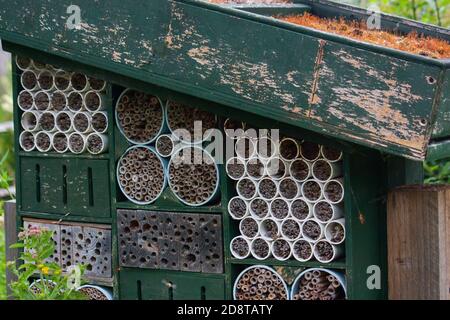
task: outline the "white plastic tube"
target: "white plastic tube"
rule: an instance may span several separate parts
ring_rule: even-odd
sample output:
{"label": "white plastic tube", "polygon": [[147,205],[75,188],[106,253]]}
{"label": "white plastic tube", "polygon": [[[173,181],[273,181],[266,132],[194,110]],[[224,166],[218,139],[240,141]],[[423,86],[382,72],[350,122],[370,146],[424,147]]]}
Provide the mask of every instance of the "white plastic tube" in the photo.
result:
{"label": "white plastic tube", "polygon": [[[252,256],[258,260],[263,260],[268,259],[271,255],[271,242],[268,241],[261,237],[257,237],[251,241],[250,249]],[[266,247],[268,247],[267,253],[264,255],[260,255],[257,251],[257,246],[261,246],[261,244]]]}
{"label": "white plastic tube", "polygon": [[104,91],[106,88],[107,82],[101,79],[90,77],[88,77],[89,85],[91,89],[92,90],[98,92]]}
{"label": "white plastic tube", "polygon": [[[286,218],[288,219],[284,219],[281,223],[281,236],[288,241],[294,241],[300,239],[302,236],[302,228],[301,224],[298,220],[290,218]],[[298,228],[298,233],[295,233],[289,234],[286,230],[289,225],[296,225]]]}
{"label": "white plastic tube", "polygon": [[[280,261],[285,261],[292,257],[292,247],[290,243],[285,239],[281,238],[274,240],[271,246],[271,250],[272,256],[276,259]],[[286,247],[288,248],[288,252],[285,256],[281,255],[279,251],[276,249],[280,246]]]}
{"label": "white plastic tube", "polygon": [[[304,221],[302,225],[302,234],[304,239],[310,242],[314,243],[324,238],[324,225],[317,220],[313,218]],[[310,232],[307,231],[309,224],[313,224],[318,227],[319,234],[315,236],[312,236]]]}
{"label": "white plastic tube", "polygon": [[[337,179],[335,179],[327,181],[323,186],[323,195],[326,200],[333,204],[337,204],[343,201],[344,197],[344,186],[342,177]],[[333,196],[332,198],[332,193],[328,190],[330,190],[332,186],[335,186],[341,190],[341,196],[335,200]]]}
{"label": "white plastic tube", "polygon": [[105,96],[96,91],[92,90],[91,90],[87,92],[86,92],[83,97],[83,103],[86,109],[91,112],[95,112],[100,111],[105,109],[105,103],[104,105],[105,97]]}
{"label": "white plastic tube", "polygon": [[[337,163],[330,162],[326,160],[322,159],[318,159],[313,163],[312,168],[312,176],[317,180],[323,182],[329,181],[329,180],[340,176],[342,172],[342,166]],[[319,170],[320,166],[324,166],[328,167],[329,173],[327,176],[322,176]]]}
{"label": "white plastic tube", "polygon": [[320,156],[320,152],[321,146],[315,143],[306,141],[300,145],[300,155],[303,159],[308,161],[313,162],[319,158]]}
{"label": "white plastic tube", "polygon": [[71,74],[70,83],[71,86],[74,91],[79,92],[84,92],[89,90],[90,88],[89,82],[87,76],[83,74],[78,72],[75,72]]}
{"label": "white plastic tube", "polygon": [[[58,112],[62,111],[66,109],[68,104],[66,94],[62,91],[56,90],[58,91],[54,91],[51,95],[50,103],[51,109]],[[60,101],[61,99],[62,103],[61,105]]]}
{"label": "white plastic tube", "polygon": [[69,135],[69,149],[72,153],[76,154],[80,154],[86,151],[86,147],[87,145],[86,140],[86,136],[83,135],[77,132],[74,132]]}
{"label": "white plastic tube", "polygon": [[[256,149],[255,144],[255,143],[250,137],[244,136],[239,138],[238,138],[235,145],[235,151],[237,156],[241,158],[246,160],[252,158],[255,154]],[[248,144],[248,155],[246,152],[246,147]]]}
{"label": "white plastic tube", "polygon": [[[238,196],[234,196],[236,197],[231,198],[229,202],[228,203],[228,212],[233,219],[237,220],[241,220],[248,216],[249,214],[249,206],[247,201]],[[233,203],[237,201],[236,205],[240,205],[244,206],[245,210],[244,214],[240,215],[233,211]]]}
{"label": "white plastic tube", "polygon": [[[249,202],[248,206],[250,213],[250,214],[253,218],[257,220],[261,220],[269,216],[270,205],[265,199],[261,198],[254,198]],[[257,202],[262,203],[266,208],[267,209],[265,214],[260,214],[254,210],[254,206],[255,206]]]}
{"label": "white plastic tube", "polygon": [[246,172],[249,177],[255,180],[259,180],[263,178],[265,174],[265,164],[257,157],[252,157],[245,162]]}
{"label": "white plastic tube", "polygon": [[296,159],[290,163],[289,168],[289,172],[292,178],[298,182],[300,182],[300,183],[305,181],[311,177],[311,164],[303,159]]}
{"label": "white plastic tube", "polygon": [[93,131],[92,126],[92,118],[90,113],[81,111],[82,112],[78,112],[73,115],[73,126],[75,131],[82,134],[87,134]]}
{"label": "white plastic tube", "polygon": [[25,89],[31,91],[35,91],[39,89],[39,85],[37,81],[38,77],[37,73],[34,70],[28,69],[22,73],[21,78],[21,86]]}
{"label": "white plastic tube", "polygon": [[57,113],[53,111],[46,111],[41,114],[41,115],[39,119],[39,127],[43,130],[47,132],[53,132],[57,131],[56,124],[56,115]]}
{"label": "white plastic tube", "polygon": [[[344,212],[342,207],[332,203],[326,200],[320,200],[314,204],[313,210],[313,214],[315,218],[316,219],[322,223],[327,223],[332,220],[335,220],[343,216]],[[331,215],[329,218],[325,219],[321,219],[320,215],[318,212],[320,206],[324,206],[329,210],[331,211]]]}
{"label": "white plastic tube", "polygon": [[[289,217],[289,212],[290,214],[289,207],[289,203],[286,199],[278,197],[273,199],[270,203],[269,211],[270,215],[270,217],[278,222],[280,222],[285,219]],[[286,209],[285,212],[286,213],[282,213],[276,212],[278,210],[274,207],[279,206],[284,206],[282,207]]]}
{"label": "white plastic tube", "polygon": [[[56,127],[58,131],[60,131],[64,133],[69,133],[73,132],[73,113],[69,111],[62,111],[57,113],[55,120]],[[70,121],[69,126],[65,123],[63,123],[64,120],[64,122]]]}
{"label": "white plastic tube", "polygon": [[[255,238],[259,236],[260,234],[260,223],[255,219],[251,217],[247,217],[243,219],[242,219],[239,224],[239,229],[242,236],[250,240]],[[248,224],[246,223],[251,223],[254,227],[255,225],[257,226],[255,232],[251,232],[247,230],[245,230],[245,224]]]}
{"label": "white plastic tube", "polygon": [[[92,133],[87,136],[86,141],[86,147],[89,153],[96,155],[104,153],[108,150],[108,136],[103,134],[93,133]],[[96,147],[93,144],[96,141],[101,145]]]}
{"label": "white plastic tube", "polygon": [[[270,178],[266,177],[258,181],[258,186],[257,184],[259,198],[260,197],[266,200],[273,200],[278,194],[278,182]],[[271,188],[268,191],[267,188]]]}
{"label": "white plastic tube", "polygon": [[32,68],[33,62],[31,58],[16,55],[15,60],[16,65],[20,70],[24,71]]}
{"label": "white plastic tube", "polygon": [[51,106],[51,97],[49,93],[45,91],[39,90],[41,91],[36,92],[33,96],[34,109],[35,109],[41,112],[50,110]]}
{"label": "white plastic tube", "polygon": [[[344,249],[342,245],[335,245],[326,240],[321,240],[317,242],[316,242],[314,246],[314,256],[319,262],[324,263],[329,263],[341,257],[342,257],[343,253],[344,253]],[[325,243],[331,246],[332,250],[332,255],[330,259],[325,258],[319,254],[318,246]]]}
{"label": "white plastic tube", "polygon": [[83,100],[83,96],[80,92],[72,91],[67,94],[66,93],[67,101],[67,105],[69,110],[75,113],[83,111],[84,107]]}
{"label": "white plastic tube", "polygon": [[247,200],[251,200],[252,199],[257,195],[257,186],[256,182],[252,179],[244,177],[245,178],[240,179],[237,183],[236,189],[239,196]]}
{"label": "white plastic tube", "polygon": [[[19,93],[17,101],[19,108],[23,111],[28,111],[33,110],[34,106],[34,96],[33,92],[27,90],[23,90]],[[28,100],[28,103],[27,103],[23,100]]]}
{"label": "white plastic tube", "polygon": [[[311,260],[314,254],[314,247],[312,243],[304,239],[298,239],[298,240],[294,242],[292,246],[293,256],[297,261],[304,262]],[[305,249],[306,253],[310,253],[306,256],[301,255],[301,252],[298,251],[305,247],[310,249]]]}
{"label": "white plastic tube", "polygon": [[47,70],[42,70],[38,75],[38,85],[41,90],[46,91],[50,91],[55,89],[54,82],[54,75],[51,71]]}
{"label": "white plastic tube", "polygon": [[[27,152],[30,152],[34,150],[36,146],[35,143],[35,137],[33,133],[33,132],[28,131],[24,131],[20,134],[19,138],[19,142],[21,149]],[[31,145],[29,146],[27,145],[26,141],[31,141]]]}
{"label": "white plastic tube", "polygon": [[[246,175],[246,166],[244,160],[241,159],[237,157],[232,157],[226,162],[226,166],[225,167],[228,177],[229,177],[233,180],[238,180],[242,178]],[[231,166],[234,166],[232,165],[242,166],[242,173],[240,174],[235,173],[237,172],[230,172],[232,171]]]}
{"label": "white plastic tube", "polygon": [[[162,157],[171,157],[173,153],[174,155],[175,150],[175,146],[174,137],[170,134],[162,134],[156,139],[155,146],[156,152]],[[160,145],[161,139],[169,139],[170,141],[171,147],[171,151],[168,153],[162,150],[161,151]]]}
{"label": "white plastic tube", "polygon": [[[330,147],[326,146],[322,145],[324,146],[321,146],[321,154],[323,158],[330,162],[337,162],[341,160],[343,156],[343,152],[341,151],[339,151]],[[331,157],[330,151],[334,151],[333,152],[334,157]],[[334,155],[337,154],[337,156]]]}
{"label": "white plastic tube", "polygon": [[[282,159],[286,161],[292,161],[298,157],[300,152],[300,147],[298,143],[295,139],[289,138],[284,138],[280,141],[279,150],[279,154]],[[293,149],[288,149],[289,147],[293,147]],[[287,151],[288,151],[289,150],[289,155]]]}
{"label": "white plastic tube", "polygon": [[48,152],[52,150],[52,145],[53,133],[46,132],[44,131],[39,131],[35,136],[35,141],[36,147],[39,152]]}
{"label": "white plastic tube", "polygon": [[309,179],[304,182],[301,187],[301,194],[308,202],[315,203],[323,199],[323,192],[324,188],[322,183],[321,182],[314,179]]}
{"label": "white plastic tube", "polygon": [[[69,149],[68,135],[62,132],[56,132],[52,137],[52,146],[54,150],[58,153],[66,153]],[[58,144],[61,140],[65,141],[65,147],[62,147]]]}
{"label": "white plastic tube", "polygon": [[39,124],[40,114],[39,112],[35,111],[27,111],[22,114],[21,121],[22,128],[27,131],[36,132],[40,130]]}
{"label": "white plastic tube", "polygon": [[[273,140],[271,138],[267,137],[261,137],[256,143],[256,152],[259,158],[265,160],[269,159],[277,155],[278,154],[278,150],[277,146]],[[267,146],[270,145],[270,147]]]}
{"label": "white plastic tube", "polygon": [[[238,236],[234,238],[233,238],[230,243],[230,251],[232,255],[236,258],[241,260],[244,259],[245,259],[251,254],[250,249],[251,242],[249,240],[242,236]],[[243,243],[244,248],[247,247],[245,254],[242,254],[238,252],[232,247],[234,247],[233,244],[237,241]]]}
{"label": "white plastic tube", "polygon": [[278,185],[278,194],[283,198],[289,201],[291,201],[295,199],[301,195],[301,191],[300,186],[295,180],[289,177],[284,178],[279,181]]}
{"label": "white plastic tube", "polygon": [[226,136],[234,140],[238,139],[238,137],[243,136],[245,128],[245,123],[243,122],[234,120],[230,118],[228,118],[224,121],[224,125],[223,125]]}
{"label": "white plastic tube", "polygon": [[[92,124],[91,122],[92,128],[93,130],[98,133],[106,133],[108,129],[109,125],[109,122],[107,112],[103,111],[99,111],[92,114]],[[105,122],[105,126],[103,127],[99,127],[98,123],[100,120],[100,119]]]}
{"label": "white plastic tube", "polygon": [[58,90],[65,92],[69,91],[72,89],[70,81],[71,77],[71,73],[68,72],[63,70],[59,70],[55,72],[55,88]]}
{"label": "white plastic tube", "polygon": [[276,239],[281,235],[280,228],[280,223],[274,219],[270,218],[265,218],[260,222],[259,227],[259,231],[262,238],[268,241],[272,241]]}
{"label": "white plastic tube", "polygon": [[277,156],[268,160],[266,164],[266,174],[271,178],[275,180],[280,180],[288,175],[289,169],[288,164],[283,160],[279,157]]}
{"label": "white plastic tube", "polygon": [[[343,218],[339,218],[341,219],[334,220],[327,223],[325,227],[325,238],[331,243],[337,245],[343,243],[345,240],[346,236],[345,219]],[[333,237],[333,234],[336,230],[336,228],[339,228],[343,230],[344,234],[342,239],[338,241]]]}
{"label": "white plastic tube", "polygon": [[[305,221],[313,216],[313,205],[307,201],[303,198],[298,198],[291,202],[290,203],[289,212],[291,217],[301,222]],[[306,207],[307,211],[306,213],[301,211]]]}

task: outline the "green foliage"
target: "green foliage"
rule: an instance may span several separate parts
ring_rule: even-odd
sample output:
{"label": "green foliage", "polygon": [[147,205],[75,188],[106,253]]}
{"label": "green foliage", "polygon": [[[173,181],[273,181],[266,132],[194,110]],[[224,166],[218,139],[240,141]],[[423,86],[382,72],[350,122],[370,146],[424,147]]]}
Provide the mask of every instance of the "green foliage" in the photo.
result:
{"label": "green foliage", "polygon": [[0,300],[5,300],[6,298],[6,270],[5,251],[5,238],[4,231],[2,226],[0,226]]}
{"label": "green foliage", "polygon": [[425,176],[425,183],[430,184],[450,184],[450,162],[446,161],[437,161],[435,162],[427,162],[424,164]]}
{"label": "green foliage", "polygon": [[[83,268],[79,266],[75,266],[68,274],[63,274],[60,266],[53,262],[49,262],[49,258],[55,250],[55,245],[53,239],[53,232],[48,230],[33,227],[19,233],[19,238],[20,242],[11,246],[10,248],[23,249],[18,260],[22,263],[17,267],[17,262],[8,262],[7,266],[17,278],[17,281],[11,283],[10,286],[13,296],[19,300],[83,300],[87,297],[76,289],[80,283],[83,272]],[[30,281],[37,276],[40,280],[34,281],[30,287]]]}

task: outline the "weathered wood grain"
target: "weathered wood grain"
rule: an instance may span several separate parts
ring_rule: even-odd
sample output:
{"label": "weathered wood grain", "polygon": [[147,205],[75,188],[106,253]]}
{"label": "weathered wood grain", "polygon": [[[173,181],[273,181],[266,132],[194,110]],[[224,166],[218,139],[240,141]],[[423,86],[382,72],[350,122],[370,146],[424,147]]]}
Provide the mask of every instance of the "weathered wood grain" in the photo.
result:
{"label": "weathered wood grain", "polygon": [[388,258],[389,274],[388,278],[390,299],[450,299],[450,186],[413,186],[411,187],[403,187],[393,190],[388,197]]}

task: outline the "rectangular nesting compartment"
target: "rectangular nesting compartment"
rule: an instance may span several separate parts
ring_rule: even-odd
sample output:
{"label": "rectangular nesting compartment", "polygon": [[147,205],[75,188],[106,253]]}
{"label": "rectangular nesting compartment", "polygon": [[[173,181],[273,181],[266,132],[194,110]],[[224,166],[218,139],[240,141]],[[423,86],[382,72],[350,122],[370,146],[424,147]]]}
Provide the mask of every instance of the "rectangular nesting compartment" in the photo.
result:
{"label": "rectangular nesting compartment", "polygon": [[25,218],[23,224],[25,229],[33,227],[45,228],[55,232],[54,239],[56,248],[54,254],[50,257],[51,261],[57,263],[65,270],[73,265],[79,264],[85,266],[85,276],[88,278],[108,279],[112,277],[112,243],[111,230],[110,226],[104,225],[65,223],[60,223],[52,221],[32,219]]}
{"label": "rectangular nesting compartment", "polygon": [[202,274],[189,273],[174,271],[122,268],[120,272],[119,288],[121,300],[225,300],[225,278],[221,275],[210,275],[206,276]]}
{"label": "rectangular nesting compartment", "polygon": [[220,215],[206,214],[191,214],[167,212],[163,212],[128,210],[118,210],[118,233],[120,261],[120,265],[124,267],[132,267],[158,269],[178,270],[209,273],[223,273],[223,266],[222,222]]}
{"label": "rectangular nesting compartment", "polygon": [[71,158],[20,157],[21,170],[20,174],[21,188],[20,209],[24,211],[63,214],[96,218],[105,218],[110,217],[110,193],[105,191],[110,191],[109,172],[109,165],[108,160],[96,160]]}

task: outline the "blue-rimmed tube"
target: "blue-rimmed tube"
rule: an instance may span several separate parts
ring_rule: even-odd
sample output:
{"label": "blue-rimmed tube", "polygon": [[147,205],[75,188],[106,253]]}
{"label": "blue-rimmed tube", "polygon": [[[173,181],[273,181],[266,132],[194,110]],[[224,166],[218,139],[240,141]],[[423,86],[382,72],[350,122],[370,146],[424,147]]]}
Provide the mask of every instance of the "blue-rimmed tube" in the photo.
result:
{"label": "blue-rimmed tube", "polygon": [[[126,89],[120,95],[115,107],[115,118],[117,126],[122,135],[126,138],[127,141],[133,144],[137,144],[144,145],[153,143],[159,135],[165,132],[166,127],[165,114],[163,104],[161,100],[158,96],[137,91],[133,89]],[[148,116],[140,114],[135,114],[136,119],[135,120],[127,110],[127,106],[130,101],[130,97],[127,95],[131,92],[135,92],[142,97],[147,96],[151,99],[156,98],[159,105],[161,114],[160,121],[158,120],[159,124],[155,125],[155,131],[146,137],[135,138],[139,133],[138,129],[131,127],[142,119],[142,117],[146,117],[146,120],[156,118],[153,116]],[[141,108],[140,111],[145,110],[150,108]]]}
{"label": "blue-rimmed tube", "polygon": [[[167,170],[167,174],[170,188],[177,198],[183,203],[189,206],[200,206],[205,205],[215,200],[219,194],[220,179],[218,166],[213,157],[204,149],[197,145],[181,146],[171,158]],[[185,154],[186,151],[190,153],[189,159],[192,160],[192,153],[196,154],[196,152],[201,152],[202,158],[201,166],[205,164],[203,161],[206,159],[211,163],[206,163],[209,168],[214,168],[214,173],[203,172],[194,179],[189,179],[188,174],[183,166],[179,164],[180,156]],[[200,164],[193,163],[194,167]],[[200,170],[199,168],[195,168],[196,172]],[[190,165],[188,171],[192,171]],[[205,177],[211,180],[211,181],[205,180]],[[215,184],[212,183],[215,179]]]}
{"label": "blue-rimmed tube", "polygon": [[[141,145],[129,147],[119,160],[117,164],[116,176],[119,187],[122,192],[127,198],[129,200],[136,204],[143,205],[151,204],[159,198],[167,184],[166,171],[167,161],[160,157],[152,147]],[[148,166],[142,166],[142,161],[146,161],[145,154],[136,152],[133,151],[138,149],[150,152],[149,155],[153,155],[156,157],[152,159],[151,158]],[[160,168],[156,168],[155,164],[150,165],[150,162],[156,162],[160,165]],[[129,157],[130,152],[135,153]],[[162,171],[156,174],[158,170]],[[156,190],[150,189],[156,187]],[[158,179],[162,181],[154,181]],[[153,172],[150,170],[157,170]]]}
{"label": "blue-rimmed tube", "polygon": [[[285,281],[273,268],[263,265],[255,265],[245,269],[239,274],[234,283],[233,290],[233,296],[234,300],[255,300],[255,298],[262,300],[289,300],[289,292],[288,287]],[[268,290],[261,290],[258,284],[262,284]]]}
{"label": "blue-rimmed tube", "polygon": [[83,285],[76,290],[79,291],[86,295],[89,300],[113,300],[113,296],[112,291],[111,289],[95,285]]}
{"label": "blue-rimmed tube", "polygon": [[343,273],[324,268],[311,268],[305,270],[299,274],[292,284],[290,295],[292,300],[312,300],[317,293],[317,300],[326,300],[345,299],[347,295],[346,280]]}

